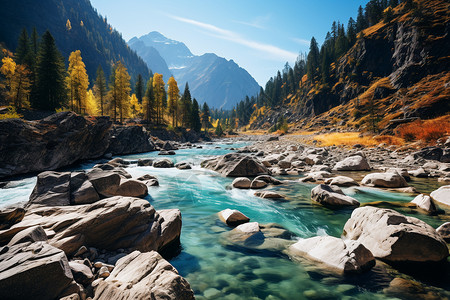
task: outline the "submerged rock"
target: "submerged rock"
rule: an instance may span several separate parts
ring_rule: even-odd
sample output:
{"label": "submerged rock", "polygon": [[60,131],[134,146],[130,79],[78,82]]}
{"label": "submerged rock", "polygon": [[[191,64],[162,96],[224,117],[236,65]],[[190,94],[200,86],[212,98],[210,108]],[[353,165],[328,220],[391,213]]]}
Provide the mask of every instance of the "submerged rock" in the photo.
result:
{"label": "submerged rock", "polygon": [[253,157],[237,153],[231,153],[219,157],[203,161],[200,165],[204,168],[210,169],[220,173],[225,176],[230,177],[242,177],[264,175],[268,175],[268,170],[263,164]]}
{"label": "submerged rock", "polygon": [[346,240],[329,236],[319,236],[311,238],[305,239],[299,241],[288,248],[288,255],[295,257],[297,256],[309,258],[323,263],[340,272],[349,273],[357,273],[369,270],[375,265],[375,259],[370,251],[360,243],[356,241]]}
{"label": "submerged rock", "polygon": [[348,207],[349,206],[353,207],[357,207],[361,204],[357,200],[351,197],[344,194],[341,189],[337,186],[330,186],[321,184],[317,186],[311,190],[311,199],[315,202],[327,207],[332,208]]}
{"label": "submerged rock", "polygon": [[277,193],[272,191],[263,191],[261,192],[255,192],[255,196],[266,199],[284,199],[285,197],[280,194]]}
{"label": "submerged rock", "polygon": [[434,262],[444,260],[449,254],[447,246],[443,239],[439,235],[436,230],[424,222],[416,218],[405,216],[393,210],[366,206],[354,210],[350,219],[345,223],[343,236],[348,239],[358,241],[371,251],[374,257],[393,262]]}
{"label": "submerged rock", "polygon": [[111,295],[115,299],[136,299],[140,300],[149,299],[161,300],[166,299],[187,300],[191,300],[195,299],[194,294],[188,282],[182,277],[178,273],[176,269],[156,252],[154,251],[143,253],[135,251],[117,261],[116,266],[107,279],[98,281],[94,288],[95,300],[111,300]]}

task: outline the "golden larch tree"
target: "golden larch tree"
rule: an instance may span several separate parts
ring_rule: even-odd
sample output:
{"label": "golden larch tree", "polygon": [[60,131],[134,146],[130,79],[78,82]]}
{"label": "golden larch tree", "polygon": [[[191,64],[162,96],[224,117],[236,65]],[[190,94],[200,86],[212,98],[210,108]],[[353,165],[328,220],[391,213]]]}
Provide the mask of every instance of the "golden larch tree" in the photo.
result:
{"label": "golden larch tree", "polygon": [[72,110],[78,113],[86,113],[86,100],[89,81],[84,62],[82,61],[81,52],[80,50],[76,50],[71,53],[69,57],[69,62],[67,82],[71,109]]}
{"label": "golden larch tree", "polygon": [[86,113],[89,115],[94,116],[98,114],[98,102],[91,88],[87,91],[86,100]]}
{"label": "golden larch tree", "polygon": [[141,118],[143,114],[143,108],[138,99],[136,95],[137,94],[132,94],[129,101],[130,103],[130,117],[135,118]]}
{"label": "golden larch tree", "polygon": [[163,80],[163,75],[158,73],[155,73],[153,77],[153,92],[155,101],[156,111],[156,123],[157,125],[161,124],[163,109],[164,111],[165,96],[166,98],[165,88],[165,84]]}
{"label": "golden larch tree", "polygon": [[114,102],[116,107],[115,106],[115,111],[119,114],[120,118],[120,122],[123,122],[124,118],[128,117],[130,105],[129,98],[130,93],[131,89],[130,82],[131,77],[128,73],[127,69],[120,61],[116,63],[115,74],[115,97],[116,97]]}
{"label": "golden larch tree", "polygon": [[173,76],[169,78],[168,85],[168,107],[169,113],[172,117],[172,125],[174,128],[178,126],[178,110],[179,104],[178,106],[179,98],[179,89],[176,81],[174,77]]}

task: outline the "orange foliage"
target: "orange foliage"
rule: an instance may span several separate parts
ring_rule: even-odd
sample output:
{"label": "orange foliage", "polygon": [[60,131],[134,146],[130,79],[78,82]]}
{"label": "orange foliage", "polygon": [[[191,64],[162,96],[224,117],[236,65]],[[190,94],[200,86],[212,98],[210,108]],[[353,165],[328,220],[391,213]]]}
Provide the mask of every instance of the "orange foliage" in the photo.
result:
{"label": "orange foliage", "polygon": [[429,143],[435,141],[440,138],[444,137],[450,134],[450,115],[430,120],[417,120],[413,122],[399,126],[397,133],[403,138],[407,141],[421,140]]}

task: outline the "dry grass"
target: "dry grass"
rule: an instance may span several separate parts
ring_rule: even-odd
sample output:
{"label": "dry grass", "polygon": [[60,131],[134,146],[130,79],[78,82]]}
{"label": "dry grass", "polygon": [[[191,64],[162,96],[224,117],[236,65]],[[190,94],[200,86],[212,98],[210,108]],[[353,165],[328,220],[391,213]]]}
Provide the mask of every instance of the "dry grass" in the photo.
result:
{"label": "dry grass", "polygon": [[450,134],[450,115],[445,116],[430,120],[417,120],[413,122],[400,126],[397,130],[397,134],[407,141],[414,141],[419,140],[423,141],[427,143],[433,143],[438,139],[446,136]]}
{"label": "dry grass", "polygon": [[329,133],[317,135],[313,137],[310,142],[312,143],[313,140],[317,141],[317,146],[352,146],[356,144],[360,144],[365,146],[370,147],[376,146],[382,143],[389,145],[403,145],[404,143],[403,139],[392,136],[364,136],[360,137],[360,133],[356,132],[346,132],[344,133]]}

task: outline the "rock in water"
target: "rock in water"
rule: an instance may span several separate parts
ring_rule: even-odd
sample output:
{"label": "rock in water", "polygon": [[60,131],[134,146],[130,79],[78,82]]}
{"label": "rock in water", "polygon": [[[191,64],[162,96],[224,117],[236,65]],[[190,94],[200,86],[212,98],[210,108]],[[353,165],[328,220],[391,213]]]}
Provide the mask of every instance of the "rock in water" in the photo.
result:
{"label": "rock in water", "polygon": [[439,226],[436,230],[446,242],[450,242],[450,222],[447,222]]}
{"label": "rock in water", "polygon": [[0,283],[0,299],[58,299],[64,296],[77,292],[77,287],[73,279],[72,273],[68,263],[67,258],[63,251],[52,246],[44,242],[28,242],[0,248]]}
{"label": "rock in water", "polygon": [[341,189],[337,186],[331,186],[320,184],[311,190],[311,199],[316,202],[324,206],[331,208],[336,208],[350,206],[357,207],[361,204],[357,200],[351,197],[344,194]]}
{"label": "rock in water", "polygon": [[153,163],[153,167],[158,168],[170,168],[174,167],[174,162],[169,159],[159,159],[161,160],[157,160]]}
{"label": "rock in water", "polygon": [[435,262],[443,260],[449,255],[449,251],[445,242],[435,229],[424,222],[416,218],[405,216],[393,210],[367,206],[353,210],[351,218],[345,223],[343,236],[349,239],[358,241],[371,251],[374,257],[391,262]]}
{"label": "rock in water", "polygon": [[0,232],[0,240],[7,243],[13,234],[25,228],[38,225],[42,226],[46,232],[53,232],[48,242],[52,245],[65,251],[68,256],[72,255],[83,245],[100,249],[114,250],[122,248],[129,248],[142,251],[159,250],[178,240],[181,232],[181,212],[176,209],[157,212],[148,201],[136,198],[115,196],[87,205],[43,207],[35,207],[28,210],[23,220],[10,228]]}
{"label": "rock in water", "polygon": [[447,186],[442,186],[438,189],[432,192],[430,195],[434,200],[445,205],[450,206],[450,185],[445,185]]}
{"label": "rock in water", "polygon": [[410,202],[417,205],[417,207],[418,207],[424,210],[429,213],[434,213],[438,210],[437,209],[432,200],[431,197],[426,195],[421,194],[417,196]]}
{"label": "rock in water", "polygon": [[375,264],[375,259],[370,251],[360,243],[355,241],[345,240],[329,236],[319,236],[301,240],[289,247],[288,252],[290,256],[304,256],[323,263],[340,272],[351,273],[366,271],[371,269]]}
{"label": "rock in water", "polygon": [[237,210],[226,209],[218,213],[220,220],[222,221],[229,226],[237,226],[241,224],[249,222],[250,219],[238,210]]}
{"label": "rock in water", "polygon": [[370,166],[365,158],[359,155],[355,155],[338,162],[334,167],[334,170],[341,171],[370,171]]}
{"label": "rock in water", "polygon": [[361,184],[369,186],[381,187],[390,188],[396,188],[407,187],[408,185],[406,181],[403,176],[402,176],[397,173],[373,173],[365,176],[361,182]]}
{"label": "rock in water", "polygon": [[97,158],[102,156],[108,147],[112,122],[106,117],[98,117],[93,120],[88,120],[71,112],[61,112],[41,120],[32,122],[19,119],[0,120],[0,178],[19,174],[49,170],[54,170],[61,167],[70,165],[80,160]]}
{"label": "rock in water", "polygon": [[37,182],[35,187],[30,197],[29,204],[33,204],[51,206],[63,206],[70,205],[70,179],[71,175],[70,172],[58,172],[49,171],[41,173],[37,176]]}
{"label": "rock in water", "polygon": [[342,187],[359,186],[359,184],[353,179],[349,177],[345,176],[338,176],[336,177],[327,179],[326,181],[325,179],[325,183],[330,185],[334,185]]}
{"label": "rock in water", "polygon": [[264,175],[268,175],[268,170],[263,164],[253,157],[237,153],[232,153],[208,160],[202,162],[201,165],[204,168],[210,169],[220,173],[225,176],[230,177],[242,177]]}
{"label": "rock in water", "polygon": [[177,300],[194,300],[194,294],[189,284],[184,278],[180,276],[175,268],[154,251],[143,253],[135,251],[120,259],[107,279],[99,281],[94,290],[94,300],[112,300],[111,295],[115,299],[130,299],[145,300],[149,299],[160,300],[170,299]]}
{"label": "rock in water", "polygon": [[239,177],[235,179],[234,179],[232,183],[232,187],[234,188],[245,189],[249,189],[251,185],[251,180],[245,177]]}

